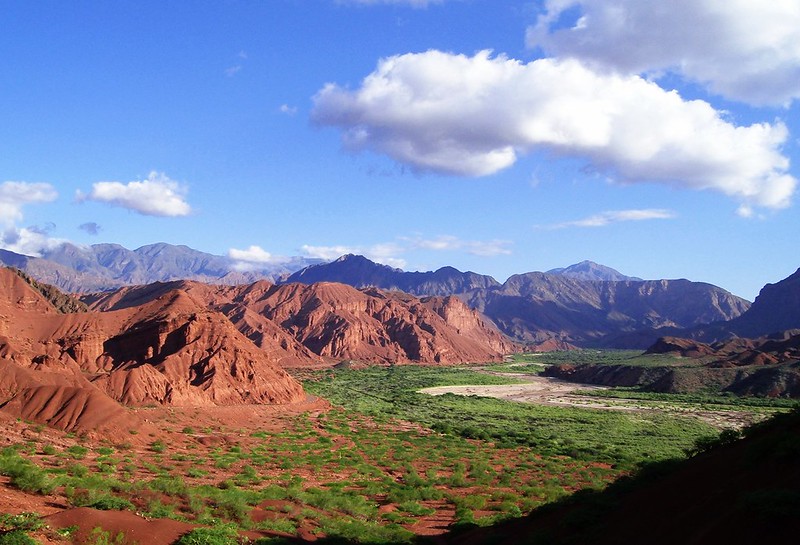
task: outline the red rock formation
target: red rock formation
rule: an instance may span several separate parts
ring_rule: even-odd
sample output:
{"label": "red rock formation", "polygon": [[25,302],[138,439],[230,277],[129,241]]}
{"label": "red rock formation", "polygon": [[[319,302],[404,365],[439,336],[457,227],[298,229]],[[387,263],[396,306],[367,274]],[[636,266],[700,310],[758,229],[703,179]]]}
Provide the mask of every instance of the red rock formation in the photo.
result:
{"label": "red rock formation", "polygon": [[456,297],[431,297],[422,299],[400,292],[386,292],[372,288],[361,290],[335,283],[273,285],[264,280],[245,286],[213,286],[192,282],[182,282],[123,289],[90,301],[93,309],[122,309],[171,289],[178,289],[207,307],[223,312],[234,325],[273,360],[286,367],[315,365],[345,359],[374,362],[458,363],[476,361],[497,361],[517,347],[478,314]]}
{"label": "red rock formation", "polygon": [[153,290],[150,297],[117,311],[58,314],[39,294],[8,270],[0,271],[0,402],[7,412],[67,429],[91,427],[107,421],[98,416],[113,418],[125,411],[112,400],[131,405],[161,404],[184,405],[224,405],[248,403],[288,403],[305,399],[302,387],[237,330],[227,318],[185,292],[178,290]]}

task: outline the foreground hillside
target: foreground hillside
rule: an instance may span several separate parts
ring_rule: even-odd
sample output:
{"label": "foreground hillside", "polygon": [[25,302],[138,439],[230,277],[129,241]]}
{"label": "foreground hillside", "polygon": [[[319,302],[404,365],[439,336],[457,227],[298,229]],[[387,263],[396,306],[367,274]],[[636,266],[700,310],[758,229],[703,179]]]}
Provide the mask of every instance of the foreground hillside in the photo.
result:
{"label": "foreground hillside", "polygon": [[634,478],[621,480],[604,491],[580,494],[521,519],[447,538],[443,543],[465,545],[505,543],[567,545],[600,544],[617,545],[646,543],[656,545],[715,543],[725,544],[786,543],[795,541],[800,529],[800,412],[795,411],[750,430],[744,440],[736,441],[732,435],[704,446],[705,451],[682,463],[671,463],[653,467]]}

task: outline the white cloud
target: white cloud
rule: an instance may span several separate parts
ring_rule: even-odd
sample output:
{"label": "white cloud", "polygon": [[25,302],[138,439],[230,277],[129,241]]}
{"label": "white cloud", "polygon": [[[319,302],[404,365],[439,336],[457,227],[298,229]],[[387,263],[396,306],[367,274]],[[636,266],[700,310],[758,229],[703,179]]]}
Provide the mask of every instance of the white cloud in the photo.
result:
{"label": "white cloud", "polygon": [[331,261],[345,254],[351,254],[362,255],[375,262],[398,268],[406,268],[407,260],[400,256],[418,250],[441,251],[463,251],[472,255],[487,256],[506,255],[511,254],[510,241],[503,240],[475,241],[463,240],[451,235],[441,235],[427,240],[421,236],[407,237],[398,237],[397,242],[388,242],[376,244],[369,246],[347,246],[343,245],[329,246],[316,246],[306,245],[302,246],[301,251],[305,256]]}
{"label": "white cloud", "polygon": [[249,271],[254,270],[263,265],[273,265],[288,262],[289,258],[282,256],[273,255],[257,245],[253,245],[243,250],[232,248],[228,250],[228,257],[235,261],[233,265],[235,270],[242,271]]}
{"label": "white cloud", "polygon": [[347,254],[351,254],[362,255],[375,262],[398,268],[404,268],[407,264],[405,260],[397,256],[398,253],[403,253],[405,249],[393,243],[383,243],[365,247],[336,245],[334,246],[325,246],[303,245],[301,248],[302,253],[308,257],[313,258],[317,258],[330,261]]}
{"label": "white cloud", "polygon": [[283,104],[279,107],[279,111],[284,114],[291,116],[293,116],[297,113],[298,109],[297,107],[290,106],[287,104]]}
{"label": "white cloud", "polygon": [[55,225],[49,224],[43,228],[32,227],[24,228],[17,227],[17,223],[23,219],[23,209],[24,205],[52,202],[57,198],[58,194],[52,185],[45,183],[36,183],[13,181],[7,181],[0,184],[0,225],[2,229],[0,233],[0,248],[26,255],[39,256],[42,250],[52,248],[62,244],[63,240],[49,237]]}
{"label": "white cloud", "polygon": [[52,185],[45,183],[35,183],[15,181],[5,181],[0,186],[0,222],[7,227],[11,226],[23,219],[22,210],[23,206],[27,204],[42,203],[54,201],[58,195],[56,191]]}
{"label": "white cloud", "polygon": [[632,209],[628,210],[608,211],[593,215],[583,219],[555,224],[541,227],[547,229],[559,229],[571,227],[604,227],[615,223],[633,221],[641,221],[657,219],[671,219],[675,217],[675,212],[663,209]]}
{"label": "white cloud", "polygon": [[229,67],[224,70],[224,74],[228,77],[232,77],[242,70],[243,66],[240,64],[238,64],[233,66]]}
{"label": "white cloud", "polygon": [[233,248],[229,249],[228,255],[232,260],[241,261],[252,263],[270,263],[275,261],[276,257],[266,251],[259,246],[255,245],[251,245],[250,247],[244,250],[241,250]]}
{"label": "white cloud", "polygon": [[301,248],[301,252],[306,256],[312,258],[316,258],[330,261],[347,254],[358,254],[359,252],[358,248],[345,246],[327,246],[303,245]]}
{"label": "white cloud", "polygon": [[726,121],[708,102],[688,101],[639,76],[602,75],[576,60],[541,59],[526,63],[484,51],[471,57],[435,51],[384,58],[355,92],[329,83],[315,95],[312,119],[318,124],[342,128],[344,146],[355,151],[367,149],[383,153],[415,169],[464,176],[487,176],[512,165],[518,156],[540,148],[562,155],[585,158],[591,168],[624,183],[655,182],[684,188],[716,190],[750,205],[777,208],[788,206],[798,181],[787,173],[789,161],[780,151],[788,136],[786,127],[780,122],[738,126]]}
{"label": "white cloud", "polygon": [[712,91],[733,99],[756,104],[784,104],[800,97],[800,4],[795,0],[771,0],[767,2],[748,0],[672,0],[668,2],[643,2],[639,0],[547,0],[544,12],[525,35],[529,47],[540,47],[549,55],[575,57],[628,73],[656,73],[660,71],[672,71],[707,86]]}
{"label": "white cloud", "polygon": [[51,238],[48,232],[33,228],[17,228],[12,226],[6,228],[0,235],[0,247],[7,250],[20,254],[37,257],[40,257],[43,251],[54,249],[66,242],[67,239]]}
{"label": "white cloud", "polygon": [[106,203],[128,209],[143,215],[168,217],[185,216],[191,213],[191,208],[184,198],[187,192],[185,187],[167,177],[165,174],[153,171],[145,181],[134,181],[127,183],[105,181],[94,183],[91,192],[87,195],[78,192],[77,197],[78,201],[91,200]]}
{"label": "white cloud", "polygon": [[435,251],[453,251],[464,250],[471,254],[482,256],[509,255],[512,253],[509,247],[512,242],[504,240],[476,241],[466,241],[451,235],[441,235],[432,239],[424,239],[420,238],[412,239],[407,239],[413,249],[417,248]]}

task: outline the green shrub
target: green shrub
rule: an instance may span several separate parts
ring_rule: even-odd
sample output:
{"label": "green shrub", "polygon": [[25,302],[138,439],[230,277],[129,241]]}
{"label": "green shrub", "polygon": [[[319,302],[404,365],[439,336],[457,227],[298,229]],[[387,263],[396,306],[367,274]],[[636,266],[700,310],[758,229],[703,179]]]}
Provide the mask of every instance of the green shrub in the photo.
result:
{"label": "green shrub", "polygon": [[55,482],[49,477],[45,471],[29,461],[21,457],[14,451],[3,450],[5,454],[0,454],[0,474],[10,477],[11,485],[25,492],[45,494],[49,494],[55,488]]}
{"label": "green shrub", "polygon": [[69,457],[76,459],[81,459],[85,458],[88,452],[89,448],[79,445],[71,445],[66,451]]}
{"label": "green shrub", "polygon": [[207,528],[196,528],[180,537],[175,545],[239,545],[239,536],[238,532],[234,526],[227,524],[222,524]]}
{"label": "green shrub", "polygon": [[6,533],[0,534],[0,545],[39,545],[37,541],[28,535],[22,530],[13,530]]}

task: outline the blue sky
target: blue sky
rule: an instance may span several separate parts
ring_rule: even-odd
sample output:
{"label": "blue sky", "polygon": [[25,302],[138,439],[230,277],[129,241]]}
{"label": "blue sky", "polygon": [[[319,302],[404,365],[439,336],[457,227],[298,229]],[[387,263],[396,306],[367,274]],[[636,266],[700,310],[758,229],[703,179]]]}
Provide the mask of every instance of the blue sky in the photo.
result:
{"label": "blue sky", "polygon": [[589,259],[642,278],[685,278],[713,283],[752,300],[765,283],[779,281],[799,268],[796,180],[800,177],[800,5],[793,0],[758,3],[747,1],[678,0],[660,5],[632,0],[511,2],[500,0],[306,0],[162,2],[1,1],[0,9],[0,247],[33,255],[66,240],[79,245],[113,241],[130,248],[163,241],[231,257],[256,265],[298,256],[333,258],[348,251],[408,270],[430,270],[446,265],[492,275],[502,281],[511,274],[559,267]]}

